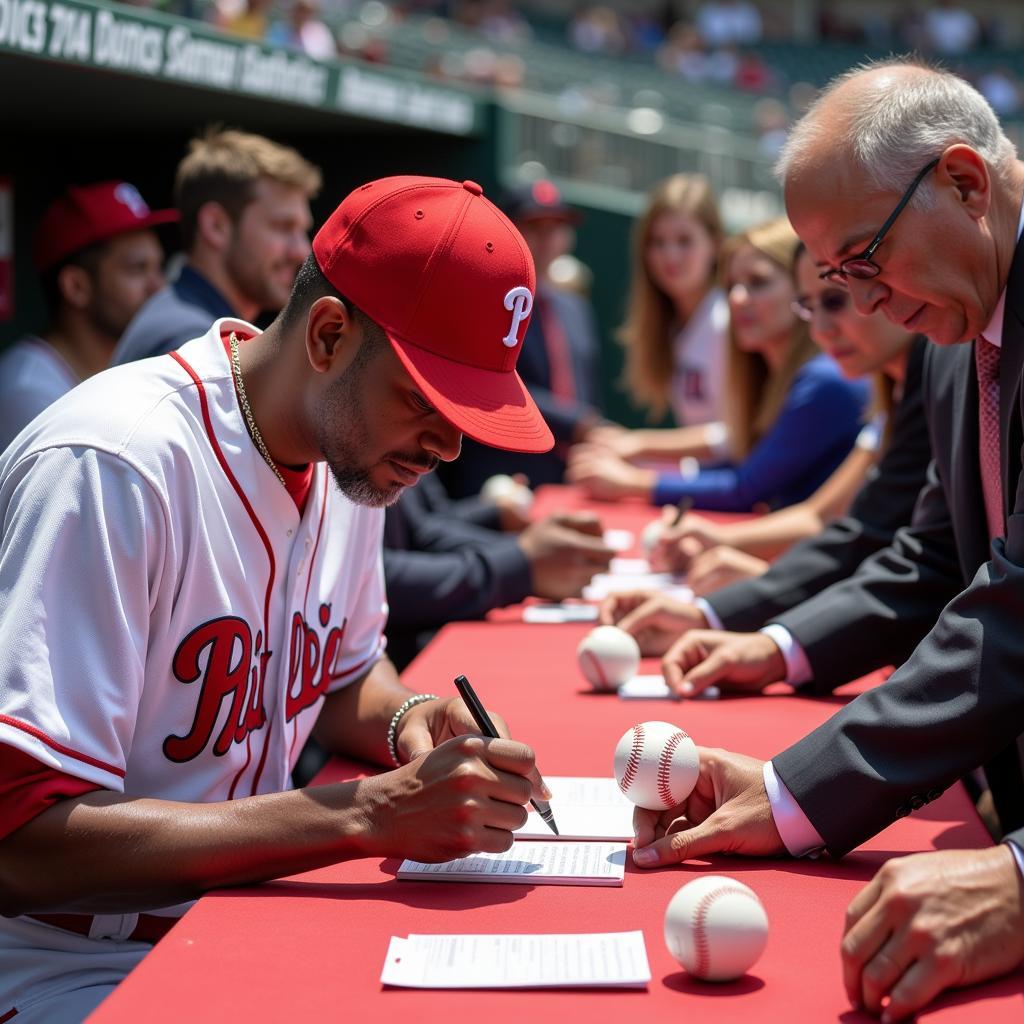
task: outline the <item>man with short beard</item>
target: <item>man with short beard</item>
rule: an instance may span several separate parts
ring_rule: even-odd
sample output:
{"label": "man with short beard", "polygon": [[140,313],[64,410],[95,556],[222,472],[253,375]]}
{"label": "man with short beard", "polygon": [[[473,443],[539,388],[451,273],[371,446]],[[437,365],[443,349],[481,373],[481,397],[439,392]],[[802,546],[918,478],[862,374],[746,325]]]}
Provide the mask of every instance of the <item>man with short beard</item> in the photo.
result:
{"label": "man with short beard", "polygon": [[298,270],[309,253],[309,233],[312,223],[309,202],[321,188],[321,172],[295,151],[260,136],[233,130],[211,130],[190,143],[189,151],[177,168],[174,197],[180,214],[183,248],[187,258],[177,278],[151,299],[128,326],[111,361],[118,364],[165,353],[206,332],[215,319],[231,316],[253,322],[261,312],[277,313],[287,300]]}
{"label": "man with short beard", "polygon": [[[188,902],[211,888],[250,883],[362,856],[445,861],[469,852],[508,850],[530,797],[547,797],[530,748],[506,738],[484,739],[461,700],[408,692],[384,653],[385,599],[381,566],[382,509],[432,467],[458,456],[463,432],[491,445],[535,453],[552,445],[551,434],[515,371],[535,287],[534,267],[522,237],[474,183],[402,176],[371,182],[347,197],[319,232],[283,313],[262,333],[244,321],[225,317],[174,353],[102,373],[51,407],[0,461],[0,825],[0,1014],[30,1022],[82,1020],[173,924]],[[290,772],[305,740],[313,733],[325,749],[394,767],[369,779],[288,792]]]}
{"label": "man with short beard", "polygon": [[81,381],[106,368],[122,333],[138,309],[164,284],[162,246],[154,228],[178,220],[176,210],[151,210],[133,184],[117,180],[70,187],[47,207],[39,221],[33,240],[33,261],[41,282],[50,322],[41,334],[28,334],[10,346],[0,358],[0,451],[38,414]]}

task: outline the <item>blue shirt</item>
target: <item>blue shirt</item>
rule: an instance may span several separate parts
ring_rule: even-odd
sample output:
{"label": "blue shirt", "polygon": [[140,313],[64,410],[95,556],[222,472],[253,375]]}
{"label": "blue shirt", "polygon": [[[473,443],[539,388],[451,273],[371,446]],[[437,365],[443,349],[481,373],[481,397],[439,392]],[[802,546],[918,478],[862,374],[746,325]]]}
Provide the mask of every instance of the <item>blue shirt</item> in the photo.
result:
{"label": "blue shirt", "polygon": [[864,381],[849,381],[843,378],[833,359],[821,353],[800,367],[775,422],[740,465],[702,469],[696,476],[687,478],[677,473],[660,473],[652,499],[659,505],[672,504],[687,496],[692,498],[697,508],[716,511],[749,511],[762,502],[775,509],[805,500],[828,478],[851,450],[862,424],[862,416],[869,397],[869,385]]}
{"label": "blue shirt", "polygon": [[117,365],[173,351],[194,338],[204,335],[215,320],[225,317],[238,317],[236,312],[221,293],[200,273],[187,264],[182,267],[177,278],[147,300],[127,327],[118,344],[111,360],[111,365]]}

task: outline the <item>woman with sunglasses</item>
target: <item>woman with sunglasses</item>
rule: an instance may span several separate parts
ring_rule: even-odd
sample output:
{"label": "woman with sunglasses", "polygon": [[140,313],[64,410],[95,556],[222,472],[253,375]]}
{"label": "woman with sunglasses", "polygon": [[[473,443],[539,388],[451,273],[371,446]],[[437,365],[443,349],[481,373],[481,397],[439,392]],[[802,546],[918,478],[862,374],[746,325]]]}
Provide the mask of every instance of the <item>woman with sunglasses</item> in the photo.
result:
{"label": "woman with sunglasses", "polygon": [[[817,535],[828,522],[845,514],[887,444],[894,407],[920,386],[919,368],[925,338],[911,335],[879,311],[863,316],[856,314],[848,291],[841,285],[824,279],[801,244],[793,269],[798,294],[793,309],[809,326],[812,339],[834,359],[848,380],[870,375],[874,383],[875,401],[873,418],[858,437],[857,445],[831,477],[807,500],[755,520],[721,525],[698,515],[686,515],[676,527],[667,529],[651,560],[661,568],[688,572],[688,581],[697,596],[707,594],[737,580],[764,574],[771,558],[800,540]],[[913,355],[916,371],[908,381],[908,366]]]}
{"label": "woman with sunglasses", "polygon": [[796,292],[790,272],[798,240],[785,218],[752,229],[732,240],[726,248],[724,281],[731,314],[727,360],[726,417],[731,463],[708,467],[692,466],[668,473],[636,465],[595,444],[581,445],[571,451],[567,478],[595,498],[610,500],[633,495],[663,505],[689,498],[697,508],[726,511],[749,511],[757,506],[782,507],[806,499],[828,478],[849,452],[859,432],[869,389],[862,382],[846,380],[833,360],[823,353],[816,354],[805,324],[792,310]]}

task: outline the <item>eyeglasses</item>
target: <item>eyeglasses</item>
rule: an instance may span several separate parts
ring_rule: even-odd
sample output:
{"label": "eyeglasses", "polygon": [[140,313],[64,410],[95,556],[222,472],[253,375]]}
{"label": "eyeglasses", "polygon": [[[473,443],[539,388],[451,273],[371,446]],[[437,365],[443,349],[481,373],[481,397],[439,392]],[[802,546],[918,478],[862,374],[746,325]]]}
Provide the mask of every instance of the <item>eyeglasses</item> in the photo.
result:
{"label": "eyeglasses", "polygon": [[940,161],[936,157],[919,172],[894,209],[870,243],[861,253],[841,261],[839,268],[831,268],[819,274],[820,279],[845,286],[846,279],[869,280],[881,274],[881,268],[872,258],[879,245],[913,195],[915,191],[926,175],[934,169]]}
{"label": "eyeglasses", "polygon": [[840,314],[847,308],[850,300],[849,292],[839,288],[833,288],[822,292],[817,301],[811,300],[805,297],[800,297],[792,302],[791,307],[794,314],[802,321],[811,322],[818,310],[833,316]]}

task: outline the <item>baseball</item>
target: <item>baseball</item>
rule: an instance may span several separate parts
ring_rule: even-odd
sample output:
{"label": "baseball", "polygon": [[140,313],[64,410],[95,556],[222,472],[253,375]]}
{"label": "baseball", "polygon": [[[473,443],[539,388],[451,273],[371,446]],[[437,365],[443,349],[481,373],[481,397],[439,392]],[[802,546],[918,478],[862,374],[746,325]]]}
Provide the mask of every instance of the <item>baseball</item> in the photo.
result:
{"label": "baseball", "polygon": [[637,674],[641,655],[639,647],[632,635],[614,626],[597,626],[585,636],[576,649],[580,670],[596,691],[613,691]]}
{"label": "baseball", "polygon": [[642,530],[641,535],[641,544],[644,551],[647,555],[651,554],[660,541],[664,528],[664,522],[660,519],[649,522]]}
{"label": "baseball", "polygon": [[504,500],[512,500],[519,509],[524,512],[528,511],[532,505],[534,496],[530,488],[516,481],[510,476],[503,474],[491,476],[483,485],[480,492],[482,499],[492,504],[496,504]]}
{"label": "baseball", "polygon": [[634,805],[653,810],[662,810],[676,806],[688,796],[696,783],[699,772],[699,759],[696,746],[688,734],[677,726],[663,722],[653,721],[639,724],[627,731],[618,742],[614,756],[614,775],[622,792]]}
{"label": "baseball", "polygon": [[768,919],[763,905],[757,896],[747,885],[725,876],[707,875],[681,886],[668,904],[664,924],[665,941],[674,958],[693,976],[710,981],[729,981],[740,977],[753,966],[764,950],[768,933]]}

